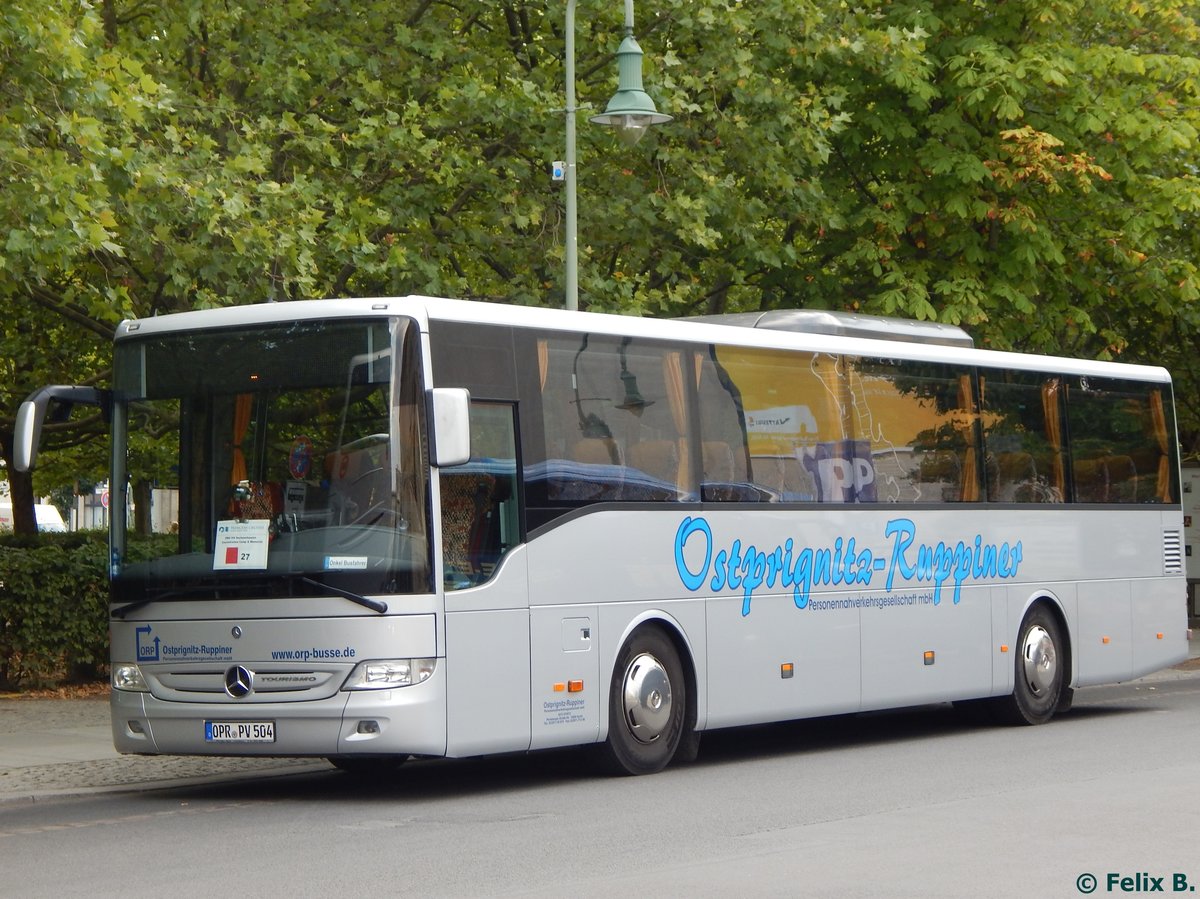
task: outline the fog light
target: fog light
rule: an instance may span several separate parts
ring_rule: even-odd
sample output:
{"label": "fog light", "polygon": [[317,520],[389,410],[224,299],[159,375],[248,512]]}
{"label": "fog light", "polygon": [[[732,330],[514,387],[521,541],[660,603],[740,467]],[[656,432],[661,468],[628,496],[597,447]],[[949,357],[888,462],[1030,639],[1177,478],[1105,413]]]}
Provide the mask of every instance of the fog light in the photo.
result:
{"label": "fog light", "polygon": [[370,735],[375,735],[380,733],[380,727],[377,721],[371,720],[363,720],[358,723],[357,730],[357,734]]}

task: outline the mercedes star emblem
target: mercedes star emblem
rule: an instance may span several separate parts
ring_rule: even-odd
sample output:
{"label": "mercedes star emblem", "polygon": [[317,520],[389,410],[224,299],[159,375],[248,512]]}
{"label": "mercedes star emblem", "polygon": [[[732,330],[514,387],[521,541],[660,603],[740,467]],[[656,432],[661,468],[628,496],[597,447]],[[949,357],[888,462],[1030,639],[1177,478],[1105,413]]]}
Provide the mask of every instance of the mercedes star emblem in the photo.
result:
{"label": "mercedes star emblem", "polygon": [[253,673],[245,667],[240,665],[231,667],[225,672],[225,690],[232,698],[243,698],[251,692],[253,684]]}

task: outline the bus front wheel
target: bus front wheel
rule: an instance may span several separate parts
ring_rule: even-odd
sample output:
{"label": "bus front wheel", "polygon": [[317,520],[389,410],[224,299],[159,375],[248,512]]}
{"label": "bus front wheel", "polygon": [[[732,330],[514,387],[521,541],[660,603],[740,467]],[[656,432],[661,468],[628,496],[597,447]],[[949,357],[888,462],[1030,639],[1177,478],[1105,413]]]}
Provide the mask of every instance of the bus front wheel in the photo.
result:
{"label": "bus front wheel", "polygon": [[1000,700],[996,708],[1000,718],[1007,723],[1034,725],[1047,722],[1059,708],[1063,697],[1065,676],[1063,644],[1061,631],[1055,615],[1043,604],[1031,608],[1022,623],[1017,644],[1014,689],[1011,695]]}
{"label": "bus front wheel", "polygon": [[609,691],[609,727],[607,740],[601,747],[601,761],[607,769],[618,774],[639,775],[659,772],[672,760],[680,744],[685,726],[685,711],[687,707],[687,685],[679,655],[672,641],[658,628],[648,627],[636,631],[623,646],[617,658]]}

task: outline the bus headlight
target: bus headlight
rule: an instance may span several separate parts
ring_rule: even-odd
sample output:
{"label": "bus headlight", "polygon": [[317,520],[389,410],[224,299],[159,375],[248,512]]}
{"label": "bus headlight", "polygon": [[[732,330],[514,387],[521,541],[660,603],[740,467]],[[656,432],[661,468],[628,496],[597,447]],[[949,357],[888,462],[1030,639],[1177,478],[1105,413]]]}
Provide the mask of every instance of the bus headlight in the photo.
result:
{"label": "bus headlight", "polygon": [[149,688],[138,666],[134,664],[113,664],[111,671],[111,684],[113,689],[132,692],[148,692]]}
{"label": "bus headlight", "polygon": [[395,659],[364,661],[355,667],[343,685],[342,690],[363,690],[388,689],[421,683],[432,676],[436,663],[436,658],[415,658],[413,659]]}

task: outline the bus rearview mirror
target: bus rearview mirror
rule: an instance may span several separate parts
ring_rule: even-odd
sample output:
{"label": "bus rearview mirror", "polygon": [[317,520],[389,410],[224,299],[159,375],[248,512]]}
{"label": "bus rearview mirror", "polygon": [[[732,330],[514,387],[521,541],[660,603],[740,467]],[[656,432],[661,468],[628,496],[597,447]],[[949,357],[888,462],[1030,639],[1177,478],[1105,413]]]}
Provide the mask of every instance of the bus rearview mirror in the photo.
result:
{"label": "bus rearview mirror", "polygon": [[19,472],[28,472],[34,467],[36,460],[36,453],[40,435],[42,419],[36,404],[27,400],[20,405],[16,420],[14,434],[14,453],[13,466]]}
{"label": "bus rearview mirror", "polygon": [[430,391],[430,405],[432,412],[435,462],[440,468],[465,464],[471,457],[470,418],[470,392],[463,388],[435,388]]}
{"label": "bus rearview mirror", "polygon": [[14,430],[14,453],[13,466],[17,471],[26,472],[34,468],[43,424],[49,414],[57,422],[66,421],[73,406],[79,404],[99,406],[106,415],[111,405],[111,394],[107,391],[91,387],[53,385],[36,390],[19,408]]}

